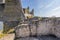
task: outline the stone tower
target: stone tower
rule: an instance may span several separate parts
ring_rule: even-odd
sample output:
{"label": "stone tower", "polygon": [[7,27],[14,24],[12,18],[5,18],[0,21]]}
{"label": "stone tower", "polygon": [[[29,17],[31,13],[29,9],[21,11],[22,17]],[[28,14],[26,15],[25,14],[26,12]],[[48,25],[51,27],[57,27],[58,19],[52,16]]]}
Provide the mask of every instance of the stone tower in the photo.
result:
{"label": "stone tower", "polygon": [[18,24],[20,20],[24,20],[24,15],[22,11],[21,0],[0,0],[0,21],[3,21],[4,25],[3,29],[4,31],[4,32],[12,28],[13,28],[18,25]]}
{"label": "stone tower", "polygon": [[22,10],[21,1],[22,0],[2,0],[4,1],[0,3],[0,12],[1,16],[0,14],[0,20],[7,21],[19,21],[17,19],[21,18],[22,20],[24,17]]}
{"label": "stone tower", "polygon": [[23,8],[23,12],[25,17],[25,19],[32,18],[34,17],[34,9],[31,10],[31,12],[28,6],[27,8]]}

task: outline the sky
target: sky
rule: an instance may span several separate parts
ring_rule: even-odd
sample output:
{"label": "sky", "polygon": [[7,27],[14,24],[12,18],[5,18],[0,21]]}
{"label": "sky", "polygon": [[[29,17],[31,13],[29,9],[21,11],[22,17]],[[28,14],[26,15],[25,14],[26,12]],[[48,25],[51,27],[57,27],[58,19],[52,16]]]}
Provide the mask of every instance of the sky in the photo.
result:
{"label": "sky", "polygon": [[35,16],[46,17],[52,17],[53,16],[60,17],[60,0],[21,0],[22,6],[23,8],[27,8],[29,6],[31,11],[31,9],[34,9],[34,12]]}
{"label": "sky", "polygon": [[0,30],[4,29],[3,28],[3,22],[0,21]]}

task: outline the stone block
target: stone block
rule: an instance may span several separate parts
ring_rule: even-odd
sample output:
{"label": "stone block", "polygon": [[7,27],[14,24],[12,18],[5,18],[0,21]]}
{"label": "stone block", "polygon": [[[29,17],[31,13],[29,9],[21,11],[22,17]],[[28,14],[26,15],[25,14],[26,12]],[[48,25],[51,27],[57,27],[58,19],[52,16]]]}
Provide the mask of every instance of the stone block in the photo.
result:
{"label": "stone block", "polygon": [[25,25],[23,26],[16,27],[18,28],[14,30],[17,30],[15,31],[16,37],[26,37],[30,35],[29,26],[27,25]]}

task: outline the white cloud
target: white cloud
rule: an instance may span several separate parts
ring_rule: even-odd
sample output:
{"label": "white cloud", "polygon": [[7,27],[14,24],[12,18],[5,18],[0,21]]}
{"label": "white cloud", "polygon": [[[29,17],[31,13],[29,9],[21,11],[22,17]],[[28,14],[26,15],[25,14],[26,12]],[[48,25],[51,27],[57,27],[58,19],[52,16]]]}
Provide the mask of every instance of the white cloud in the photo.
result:
{"label": "white cloud", "polygon": [[51,3],[44,7],[47,8],[51,7],[54,3],[56,1],[52,1]]}
{"label": "white cloud", "polygon": [[43,8],[48,8],[53,6],[56,2],[58,0],[52,0],[52,2],[51,2],[47,5]]}
{"label": "white cloud", "polygon": [[38,4],[37,8],[41,9],[39,8],[45,9],[53,6],[57,0],[52,0],[49,4],[45,5],[44,4],[40,4],[40,2],[38,2],[38,3],[37,6]]}
{"label": "white cloud", "polygon": [[53,16],[60,17],[60,7],[59,0],[53,0],[51,3],[44,7],[46,9],[47,7],[49,11],[47,11],[46,16],[50,17]]}
{"label": "white cloud", "polygon": [[47,13],[48,18],[49,17],[53,16],[60,17],[60,7],[57,7],[51,10],[51,11]]}
{"label": "white cloud", "polygon": [[60,9],[60,7],[55,7],[57,8],[52,9],[52,11],[58,11],[56,10]]}

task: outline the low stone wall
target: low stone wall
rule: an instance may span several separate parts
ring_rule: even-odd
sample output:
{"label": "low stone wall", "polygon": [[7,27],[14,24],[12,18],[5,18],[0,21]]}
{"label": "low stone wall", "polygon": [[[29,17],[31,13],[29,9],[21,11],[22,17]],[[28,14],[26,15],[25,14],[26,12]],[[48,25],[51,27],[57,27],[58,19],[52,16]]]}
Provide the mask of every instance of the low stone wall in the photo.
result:
{"label": "low stone wall", "polygon": [[60,38],[60,20],[56,18],[54,19],[49,19],[41,21],[38,22],[37,33],[37,35],[47,35],[52,34]]}
{"label": "low stone wall", "polygon": [[46,19],[48,20],[45,19],[43,20],[36,21],[33,23],[31,22],[30,24],[26,25],[25,24],[21,26],[17,26],[16,30],[15,28],[16,38],[17,36],[20,37],[26,37],[32,35],[32,36],[35,35],[39,36],[40,35],[47,35],[52,34],[58,37],[60,37],[60,20],[56,19]]}

